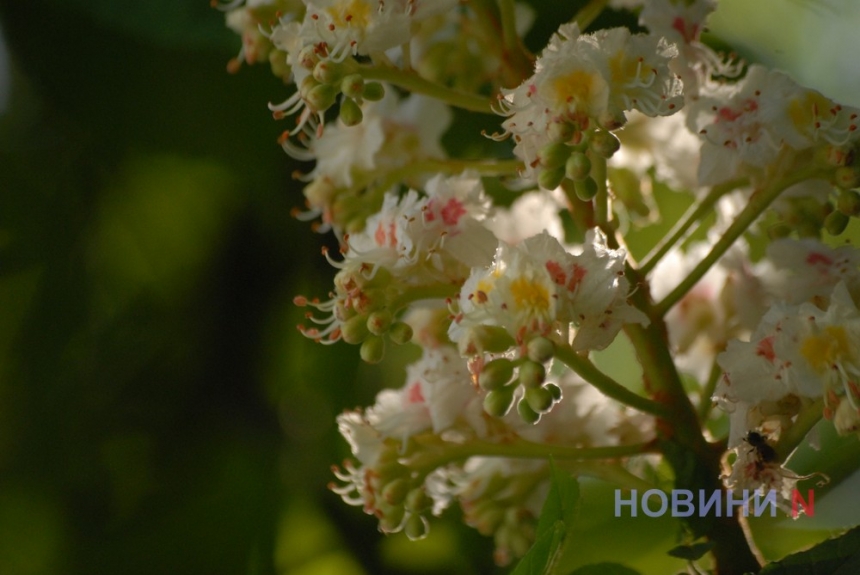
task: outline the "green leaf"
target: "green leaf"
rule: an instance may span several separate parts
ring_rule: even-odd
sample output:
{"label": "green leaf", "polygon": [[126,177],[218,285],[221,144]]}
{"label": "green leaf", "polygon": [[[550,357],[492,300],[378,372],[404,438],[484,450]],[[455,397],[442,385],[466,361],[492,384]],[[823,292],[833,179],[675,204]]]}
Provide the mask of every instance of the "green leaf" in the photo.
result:
{"label": "green leaf", "polygon": [[790,555],[782,560],[768,565],[761,571],[759,575],[853,575],[860,572],[860,526],[837,538],[831,539],[806,551]]}
{"label": "green leaf", "polygon": [[625,566],[621,564],[615,563],[602,562],[581,567],[568,575],[640,575],[640,572]]}
{"label": "green leaf", "polygon": [[703,542],[690,545],[680,545],[667,552],[670,556],[692,561],[698,560],[714,547],[714,542]]}
{"label": "green leaf", "polygon": [[579,495],[579,487],[575,478],[557,468],[551,460],[551,488],[542,509],[538,523],[535,543],[515,568],[512,575],[542,575],[551,573],[556,561],[560,557],[566,535],[578,511]]}

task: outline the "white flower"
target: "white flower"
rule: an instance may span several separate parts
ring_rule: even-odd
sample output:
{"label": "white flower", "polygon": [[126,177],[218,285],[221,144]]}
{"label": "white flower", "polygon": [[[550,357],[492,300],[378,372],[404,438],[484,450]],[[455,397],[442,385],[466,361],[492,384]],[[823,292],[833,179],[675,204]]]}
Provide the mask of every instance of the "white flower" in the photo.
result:
{"label": "white flower", "polygon": [[852,246],[843,246],[832,248],[814,239],[802,239],[798,240],[786,238],[773,241],[767,248],[767,257],[776,269],[776,273],[771,282],[771,288],[779,298],[795,305],[809,300],[815,303],[826,302],[837,283],[844,282],[850,293],[860,293],[860,252]]}

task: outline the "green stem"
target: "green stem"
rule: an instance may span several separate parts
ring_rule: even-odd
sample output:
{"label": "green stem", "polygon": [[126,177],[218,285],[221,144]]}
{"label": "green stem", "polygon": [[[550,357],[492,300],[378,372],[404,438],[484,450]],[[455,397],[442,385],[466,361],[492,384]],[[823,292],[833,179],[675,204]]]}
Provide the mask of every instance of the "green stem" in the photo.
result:
{"label": "green stem", "polygon": [[491,98],[449,88],[426,79],[420,76],[414,71],[382,66],[360,65],[356,70],[367,80],[377,80],[393,84],[411,92],[430,96],[453,106],[480,113],[494,114]]}
{"label": "green stem", "polygon": [[785,461],[803,440],[814,426],[821,420],[823,412],[824,402],[823,398],[819,398],[801,410],[792,425],[781,434],[779,439],[774,447],[779,461]]}
{"label": "green stem", "polygon": [[429,299],[443,299],[456,296],[459,288],[456,284],[445,283],[416,287],[410,287],[403,293],[393,298],[389,303],[389,307],[396,312],[414,302]]}
{"label": "green stem", "polygon": [[582,377],[586,381],[595,387],[605,395],[619,401],[624,404],[644,412],[661,417],[666,417],[668,413],[664,406],[659,403],[637,394],[622,385],[601,371],[588,359],[577,354],[570,346],[562,345],[557,345],[554,356]]}
{"label": "green stem", "polygon": [[684,279],[660,302],[654,306],[655,313],[662,316],[684,296],[693,287],[775,199],[787,188],[805,180],[823,176],[826,172],[815,166],[810,166],[788,175],[753,193],[747,205],[716,243],[710,251]]}
{"label": "green stem", "polygon": [[710,213],[714,205],[723,195],[748,183],[748,179],[738,179],[712,187],[706,196],[699,201],[694,202],[669,233],[651,251],[644,259],[639,269],[644,276],[651,271],[665,254],[677,243],[683,238],[691,226]]}
{"label": "green stem", "polygon": [[722,372],[717,362],[713,361],[705,386],[702,390],[702,394],[700,398],[698,413],[700,421],[704,424],[708,417],[713,405],[713,401],[711,399]]}
{"label": "green stem", "polygon": [[581,32],[587,29],[608,5],[608,0],[590,0],[585,6],[578,11],[573,21],[578,25]]}
{"label": "green stem", "polygon": [[513,0],[498,0],[498,4],[502,31],[502,37],[505,49],[511,53],[520,50],[520,45],[519,38],[516,31],[515,9]]}

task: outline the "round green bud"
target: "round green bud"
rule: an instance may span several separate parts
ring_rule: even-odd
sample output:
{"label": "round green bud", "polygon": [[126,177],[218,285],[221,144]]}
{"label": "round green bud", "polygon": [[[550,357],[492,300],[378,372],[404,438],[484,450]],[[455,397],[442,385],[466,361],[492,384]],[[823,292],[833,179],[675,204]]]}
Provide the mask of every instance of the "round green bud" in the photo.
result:
{"label": "round green bud", "polygon": [[554,344],[550,339],[543,337],[534,337],[527,343],[527,354],[528,358],[535,362],[544,363],[550,360],[554,355]]}
{"label": "round green bud", "polygon": [[378,363],[383,359],[385,352],[385,340],[379,336],[369,335],[361,345],[360,352],[361,359],[366,362],[372,364]]}
{"label": "round green bud", "polygon": [[375,311],[369,314],[367,318],[367,328],[369,332],[375,335],[381,335],[387,332],[393,321],[393,314],[389,311],[384,309]]}
{"label": "round green bud", "polygon": [[321,83],[334,85],[342,80],[344,66],[342,64],[329,60],[324,60],[317,63],[313,69],[312,73],[314,78]]}
{"label": "round green bud", "polygon": [[468,329],[458,342],[458,349],[461,355],[465,357],[476,355],[483,352],[497,353],[505,351],[517,343],[504,328],[497,326],[478,325]]}
{"label": "round green bud", "polygon": [[568,142],[573,138],[576,131],[575,127],[571,124],[566,122],[552,122],[548,128],[548,132],[547,134],[550,140],[554,142]]}
{"label": "round green bud", "polygon": [[849,216],[838,210],[837,210],[830,213],[824,220],[824,226],[828,233],[835,236],[842,234],[847,227],[850,221],[850,216]]}
{"label": "round green bud", "polygon": [[854,159],[854,149],[829,144],[818,149],[815,153],[815,160],[817,164],[826,167],[837,167],[851,165]]}
{"label": "round green bud", "polygon": [[409,484],[407,480],[403,478],[399,478],[386,484],[382,491],[382,498],[388,505],[395,506],[402,504],[406,498],[409,491]]}
{"label": "round green bud", "polygon": [[382,514],[379,520],[379,527],[382,532],[387,533],[393,533],[401,529],[405,515],[405,509],[401,506],[394,506],[380,505],[378,509]]}
{"label": "round green bud", "polygon": [[519,369],[518,377],[520,384],[527,388],[533,388],[538,387],[544,382],[546,375],[546,371],[544,365],[541,363],[529,360],[525,360],[522,364]]}
{"label": "round green bud", "polygon": [[546,413],[552,406],[554,402],[552,393],[544,387],[527,388],[525,394],[525,399],[530,407],[537,413]]}
{"label": "round green bud", "polygon": [[503,417],[510,409],[513,402],[513,396],[514,386],[508,386],[492,390],[486,395],[483,401],[483,405],[485,412],[494,417]]}
{"label": "round green bud", "polygon": [[591,161],[585,153],[579,152],[574,152],[567,160],[565,166],[565,173],[567,177],[575,181],[580,181],[586,179],[590,173],[592,165]]}
{"label": "round green bud", "polygon": [[423,487],[416,487],[408,492],[405,499],[405,505],[406,509],[414,513],[420,513],[429,510],[432,506],[433,501],[427,494]]}
{"label": "round green bud", "polygon": [[341,332],[343,340],[350,344],[358,344],[365,341],[369,334],[367,326],[367,316],[359,314],[352,317],[341,324]]}
{"label": "round green bud", "polygon": [[302,98],[306,99],[311,90],[321,85],[313,76],[309,75],[303,79],[299,85],[299,91]]}
{"label": "round green bud", "polygon": [[372,101],[377,101],[381,100],[384,96],[385,91],[383,85],[377,82],[369,82],[364,85],[364,89],[362,95],[365,100]]}
{"label": "round green bud", "polygon": [[562,391],[560,387],[554,383],[547,383],[544,387],[549,391],[552,396],[554,402],[559,402],[562,398]]}
{"label": "round green bud", "polygon": [[500,358],[491,361],[484,365],[478,378],[478,382],[481,387],[488,391],[502,387],[511,381],[513,374],[514,364],[511,360],[504,358]]}
{"label": "round green bud", "polygon": [[273,49],[268,55],[268,60],[273,74],[279,78],[288,79],[291,73],[291,68],[287,62],[287,53],[277,49]]}
{"label": "round green bud", "polygon": [[560,142],[555,142],[543,146],[539,152],[540,164],[547,169],[554,170],[563,166],[568,159],[571,153],[570,147],[564,143]]}
{"label": "round green bud", "polygon": [[363,119],[363,113],[360,107],[353,99],[344,96],[341,103],[339,113],[339,118],[343,124],[350,127],[360,124]]}
{"label": "round green bud", "polygon": [[540,187],[549,190],[553,190],[560,185],[565,176],[565,169],[562,167],[552,169],[546,169],[541,171],[538,177],[538,183]]}
{"label": "round green bud", "polygon": [[574,186],[575,192],[578,198],[584,201],[589,201],[594,198],[598,190],[598,185],[594,178],[589,176],[582,180],[576,181]]}
{"label": "round green bud", "polygon": [[520,417],[525,423],[532,424],[536,424],[540,418],[540,414],[532,408],[527,400],[523,399],[518,402],[517,411]]}
{"label": "round green bud", "polygon": [[852,166],[843,166],[836,169],[834,173],[834,184],[840,188],[845,189],[855,188],[860,186],[860,168]]}
{"label": "round green bud", "polygon": [[841,212],[849,216],[856,216],[860,215],[860,194],[855,190],[841,190],[837,199],[837,209]]}
{"label": "round green bud", "polygon": [[593,133],[589,143],[590,149],[602,157],[607,158],[611,158],[620,148],[621,144],[619,139],[613,134],[607,131],[601,131]]}
{"label": "round green bud", "polygon": [[429,532],[429,522],[421,515],[417,514],[413,514],[408,517],[404,526],[404,532],[410,541],[416,541],[425,538]]}
{"label": "round green bud", "polygon": [[784,238],[788,237],[792,231],[792,227],[785,223],[778,223],[768,228],[767,233],[768,237],[772,240]]}
{"label": "round green bud", "polygon": [[345,76],[341,82],[341,90],[343,94],[350,98],[358,98],[362,97],[364,90],[364,78],[359,74],[350,74]]}
{"label": "round green bud", "polygon": [[332,85],[322,84],[314,87],[307,93],[306,102],[310,110],[314,112],[321,112],[326,110],[335,103],[337,94],[336,90]]}
{"label": "round green bud", "polygon": [[413,334],[413,329],[409,324],[399,321],[393,323],[389,329],[388,332],[389,339],[395,344],[400,345],[407,343],[412,340]]}
{"label": "round green bud", "polygon": [[318,62],[320,61],[319,56],[316,54],[314,46],[305,46],[299,53],[297,60],[300,66],[308,70],[313,70]]}

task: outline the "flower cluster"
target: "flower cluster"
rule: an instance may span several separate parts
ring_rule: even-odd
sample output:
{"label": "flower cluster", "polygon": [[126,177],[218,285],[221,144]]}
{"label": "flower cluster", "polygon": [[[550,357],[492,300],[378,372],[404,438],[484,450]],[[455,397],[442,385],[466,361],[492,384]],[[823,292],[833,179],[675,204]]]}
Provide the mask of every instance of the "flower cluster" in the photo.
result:
{"label": "flower cluster", "polygon": [[[640,33],[621,27],[582,32],[578,23],[564,23],[534,55],[520,39],[533,20],[529,11],[511,1],[458,3],[454,0],[259,0],[229,7],[228,24],[242,36],[241,61],[270,61],[277,75],[296,85],[294,94],[271,108],[276,118],[296,117],[279,142],[291,157],[316,164],[304,172],[305,218],[319,218],[340,244],[340,257],[324,255],[337,271],[327,301],[298,297],[296,303],[311,310],[301,331],[313,341],[359,345],[363,361],[383,361],[390,343],[418,346],[421,358],[407,367],[404,387],[380,391],[373,406],[346,411],[336,421],[355,458],[335,469],[334,492],[378,519],[381,531],[422,538],[433,516],[458,503],[466,523],[494,540],[499,564],[525,554],[535,538],[536,517],[549,489],[549,459],[564,471],[618,485],[777,491],[784,507],[801,476],[792,471],[792,454],[820,420],[843,435],[860,437],[860,252],[852,243],[860,210],[858,113],[780,72],[716,52],[702,33],[716,0],[633,0],[608,3]],[[690,520],[691,533],[709,538],[715,562],[736,561],[726,572],[757,572],[754,552],[732,547],[745,540],[737,522]],[[575,19],[587,29],[596,2]]]}

